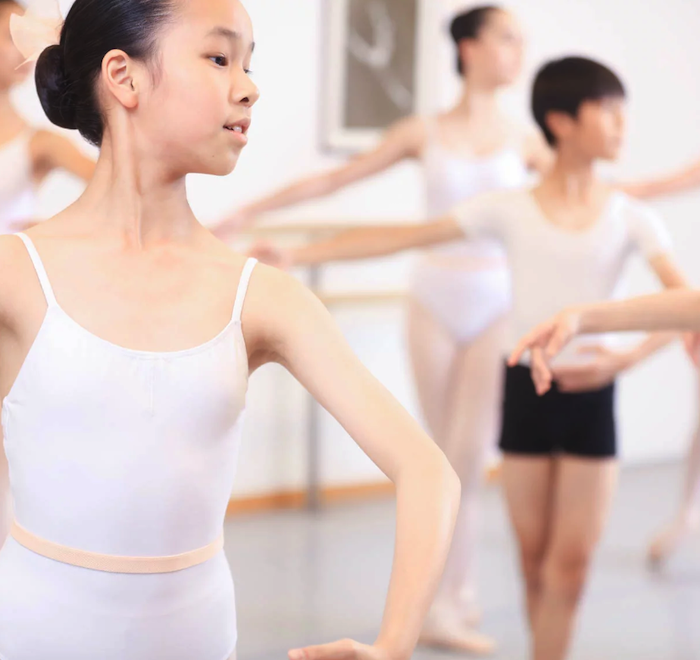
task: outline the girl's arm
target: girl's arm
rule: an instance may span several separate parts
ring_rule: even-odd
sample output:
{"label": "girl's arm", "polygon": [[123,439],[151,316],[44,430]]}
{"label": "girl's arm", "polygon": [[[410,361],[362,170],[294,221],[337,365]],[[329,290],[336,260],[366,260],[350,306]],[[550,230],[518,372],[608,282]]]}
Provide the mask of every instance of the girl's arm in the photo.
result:
{"label": "girl's arm", "polygon": [[419,117],[411,117],[400,121],[388,130],[383,140],[375,149],[357,156],[338,168],[302,179],[268,196],[245,206],[232,216],[221,223],[214,231],[217,235],[222,236],[232,233],[253,223],[259,215],[302,202],[329,195],[349,185],[370,177],[387,169],[405,158],[419,157],[425,141],[425,124]]}
{"label": "girl's arm", "polygon": [[567,309],[534,329],[521,339],[509,360],[512,365],[516,364],[527,350],[537,347],[543,349],[546,358],[553,358],[577,335],[610,332],[645,331],[653,332],[664,331],[685,331],[700,332],[700,290],[681,289],[620,301],[605,302]]}
{"label": "girl's arm", "polygon": [[62,169],[87,182],[92,176],[95,168],[95,162],[90,158],[86,156],[69,140],[53,132],[41,130],[37,132],[32,139],[31,146],[33,160],[35,165],[34,169],[38,179],[42,179],[55,169]]}
{"label": "girl's arm", "polygon": [[465,237],[464,232],[455,219],[446,217],[428,223],[405,226],[373,226],[344,231],[329,239],[312,243],[296,248],[282,248],[267,242],[260,242],[253,246],[250,253],[264,263],[283,269],[299,265],[310,265],[334,261],[362,259],[389,255],[409,249],[447,242]]}
{"label": "girl's arm", "polygon": [[266,243],[258,244],[251,253],[268,264],[281,268],[340,260],[348,260],[384,256],[410,249],[445,243],[457,240],[474,239],[485,236],[501,239],[503,235],[504,225],[515,218],[511,201],[511,193],[483,193],[455,207],[444,216],[425,223],[406,226],[374,226],[345,231],[328,240],[321,241],[294,249],[281,249]]}
{"label": "girl's arm", "polygon": [[350,640],[290,653],[290,657],[341,660],[348,658],[408,660],[415,646],[423,620],[436,589],[448,551],[458,508],[459,481],[444,455],[418,424],[368,371],[353,353],[326,309],[316,297],[295,280],[279,270],[258,266],[254,273],[243,316],[243,326],[252,370],[267,362],[280,363],[335,417],[360,447],[396,486],[397,510],[395,556],[381,630],[373,646],[366,646]]}
{"label": "girl's arm", "polygon": [[700,161],[676,173],[655,179],[622,185],[622,189],[630,195],[641,198],[648,198],[688,191],[694,188],[700,187]]}
{"label": "girl's arm", "polygon": [[427,246],[464,238],[463,231],[455,220],[448,216],[428,223],[409,226],[377,226],[355,229],[343,232],[328,240],[314,243],[294,249],[289,252],[289,265],[307,265],[334,261],[359,259],[389,255],[409,249]]}
{"label": "girl's arm", "polygon": [[[565,390],[580,391],[579,382],[586,382],[586,372],[593,379],[605,374],[609,375],[608,382],[621,372],[630,368],[673,341],[677,336],[668,332],[651,335],[631,351],[617,355],[610,351],[602,350],[598,363],[593,362],[589,365],[560,368],[553,373],[548,363],[578,334],[593,333],[621,330],[647,330],[651,332],[669,330],[681,331],[688,328],[672,324],[664,323],[664,319],[657,317],[658,327],[649,324],[650,318],[642,315],[648,300],[655,300],[659,297],[680,294],[683,300],[689,292],[686,288],[686,280],[670,255],[664,252],[648,258],[649,265],[666,288],[680,290],[627,301],[599,303],[566,310],[533,330],[521,340],[509,359],[511,365],[517,364],[527,350],[531,352],[533,378],[539,393],[547,392],[554,378],[562,378]],[[628,312],[630,316],[628,327],[608,327],[608,322],[623,322]],[[632,323],[643,319],[646,326]],[[602,320],[601,327],[597,329],[596,322]]]}

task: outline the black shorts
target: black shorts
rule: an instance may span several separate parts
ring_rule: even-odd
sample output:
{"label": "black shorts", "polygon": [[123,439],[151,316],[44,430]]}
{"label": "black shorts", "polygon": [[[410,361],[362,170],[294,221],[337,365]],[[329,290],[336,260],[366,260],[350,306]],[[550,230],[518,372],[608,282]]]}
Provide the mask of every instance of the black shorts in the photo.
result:
{"label": "black shorts", "polygon": [[505,390],[501,436],[499,446],[504,453],[535,455],[546,455],[560,453],[592,458],[607,458],[616,456],[616,430],[614,418],[614,383],[600,390],[578,393],[561,393],[554,382],[551,390],[542,396],[538,396],[532,381],[529,367],[517,365],[506,369]]}

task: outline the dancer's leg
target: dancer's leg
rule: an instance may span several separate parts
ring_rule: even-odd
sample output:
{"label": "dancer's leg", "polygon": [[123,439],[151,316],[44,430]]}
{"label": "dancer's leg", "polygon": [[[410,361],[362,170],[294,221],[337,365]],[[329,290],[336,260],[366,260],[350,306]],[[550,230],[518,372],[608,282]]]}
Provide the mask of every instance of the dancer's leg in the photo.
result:
{"label": "dancer's leg", "polygon": [[455,357],[459,347],[457,342],[442,324],[412,296],[408,301],[407,336],[409,355],[420,406],[429,431],[433,438],[439,441],[444,431],[447,406],[447,394]]}
{"label": "dancer's leg", "polygon": [[506,453],[503,462],[502,480],[510,518],[516,537],[518,545],[521,570],[523,578],[530,629],[534,627],[541,591],[541,574],[549,538],[555,483],[555,460],[550,456],[531,456]]}
{"label": "dancer's leg", "polygon": [[416,301],[411,301],[409,311],[409,343],[415,380],[424,415],[435,440],[445,452],[462,481],[462,505],[455,538],[439,594],[430,612],[421,640],[425,644],[435,644],[477,653],[491,653],[494,649],[493,640],[470,629],[476,622],[474,559],[476,495],[483,471],[485,450],[497,430],[502,371],[501,341],[503,326],[501,322],[495,324],[468,348],[460,347],[442,325]]}
{"label": "dancer's leg", "polygon": [[455,357],[446,400],[447,405],[443,436],[437,439],[448,459],[460,478],[462,486],[461,506],[450,553],[437,599],[460,609],[467,615],[476,609],[476,566],[479,496],[488,451],[498,431],[502,394],[504,369],[502,351],[505,322],[502,318],[493,324],[470,344],[459,349]]}
{"label": "dancer's leg", "polygon": [[680,507],[673,522],[661,533],[652,542],[649,549],[649,559],[654,565],[663,562],[673,553],[686,537],[700,526],[700,421],[699,419],[692,438],[690,450],[686,460],[686,472],[683,493]]}
{"label": "dancer's leg", "polygon": [[533,640],[533,660],[564,660],[569,647],[576,620],[579,604],[588,575],[592,558],[607,519],[617,479],[617,463],[615,459],[582,459],[567,456],[557,459],[554,498],[547,549],[541,574],[541,587],[534,617]]}

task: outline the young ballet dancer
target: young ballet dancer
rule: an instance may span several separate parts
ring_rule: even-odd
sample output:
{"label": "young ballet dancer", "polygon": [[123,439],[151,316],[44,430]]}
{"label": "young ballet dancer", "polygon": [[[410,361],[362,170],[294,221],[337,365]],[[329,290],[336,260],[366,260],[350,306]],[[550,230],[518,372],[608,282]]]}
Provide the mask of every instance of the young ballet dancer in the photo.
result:
{"label": "young ballet dancer", "polygon": [[[420,260],[413,273],[407,312],[407,339],[419,401],[429,431],[447,455],[462,481],[462,501],[453,547],[438,595],[427,619],[421,641],[486,655],[496,649],[493,640],[476,631],[480,617],[475,559],[478,520],[478,493],[488,452],[495,445],[500,412],[504,315],[510,305],[510,284],[504,252],[498,243],[485,239],[431,248]],[[405,118],[389,129],[380,146],[331,171],[314,175],[243,208],[214,231],[223,237],[255,221],[263,213],[331,193],[375,175],[406,159],[418,160],[423,167],[429,216],[438,216],[462,201],[487,190],[523,187],[526,183],[529,169],[543,171],[551,162],[551,153],[541,136],[519,127],[498,109],[500,91],[514,83],[521,70],[523,42],[520,26],[512,14],[499,7],[483,5],[454,17],[450,31],[457,49],[457,66],[463,82],[460,100],[450,111],[436,116]]]}
{"label": "young ballet dancer", "polygon": [[36,83],[46,114],[58,126],[75,129],[101,148],[96,170],[83,195],[64,212],[22,234],[0,237],[0,389],[5,442],[15,506],[11,536],[0,553],[0,657],[9,660],[194,660],[223,660],[234,656],[237,635],[233,580],[223,551],[222,525],[232,486],[249,374],[270,361],[284,365],[340,422],[397,487],[396,552],[381,631],[372,646],[349,640],[289,652],[290,660],[409,660],[446,559],[459,501],[459,481],[443,453],[355,357],[319,300],[289,276],[231,251],[196,220],[187,202],[185,179],[188,173],[230,174],[244,145],[258,91],[247,74],[253,48],[252,26],[239,0],[75,0],[56,43],[42,51],[36,67]]}
{"label": "young ballet dancer", "polygon": [[[657,216],[648,208],[601,181],[595,173],[596,161],[616,158],[624,135],[624,87],[614,72],[590,59],[571,57],[547,63],[537,74],[532,93],[533,115],[556,152],[555,165],[536,188],[486,194],[458,205],[443,217],[422,226],[356,229],[330,240],[286,252],[262,246],[260,255],[274,262],[308,263],[391,254],[403,249],[474,237],[489,237],[504,243],[512,272],[514,296],[512,325],[516,337],[563,307],[615,297],[622,270],[630,253],[642,253],[665,287],[684,286],[684,281],[670,255],[670,238]],[[505,455],[503,477],[511,519],[516,533],[525,583],[534,660],[561,660],[566,656],[594,550],[603,529],[616,479],[616,443],[613,407],[614,377],[669,341],[670,335],[653,335],[634,350],[618,354],[605,347],[604,338],[595,338],[563,356],[556,367],[557,390],[545,399],[538,398],[526,364],[512,364],[506,371],[504,409],[500,446]],[[585,365],[586,353],[596,356],[593,369]]]}
{"label": "young ballet dancer", "polygon": [[[31,128],[13,107],[10,98],[11,89],[23,81],[30,70],[30,66],[21,66],[24,59],[12,41],[10,34],[10,18],[12,14],[22,14],[25,10],[13,0],[0,0],[0,234],[8,234],[26,227],[36,219],[36,187],[53,169],[62,168],[86,180],[90,177],[95,164],[79,152],[71,142],[55,133]],[[9,496],[9,475],[3,452],[0,452],[0,547],[8,535],[11,518],[11,500]]]}

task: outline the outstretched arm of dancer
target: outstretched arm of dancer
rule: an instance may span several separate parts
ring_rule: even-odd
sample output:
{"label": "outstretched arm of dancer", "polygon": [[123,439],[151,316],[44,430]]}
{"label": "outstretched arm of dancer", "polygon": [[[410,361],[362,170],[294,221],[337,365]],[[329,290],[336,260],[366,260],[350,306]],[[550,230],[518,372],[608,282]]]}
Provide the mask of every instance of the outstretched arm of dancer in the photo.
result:
{"label": "outstretched arm of dancer", "polygon": [[86,156],[68,139],[51,131],[40,130],[32,137],[31,149],[36,177],[40,180],[56,169],[62,169],[77,177],[87,181],[92,177],[95,167],[95,162],[90,158]]}
{"label": "outstretched arm of dancer", "polygon": [[641,331],[662,331],[667,330],[700,332],[700,291],[684,289],[644,296],[622,301],[605,302],[567,309],[534,329],[519,341],[509,360],[513,365],[529,350],[540,347],[544,352],[543,357],[551,358],[558,354],[575,336],[582,334],[610,332]]}
{"label": "outstretched arm of dancer", "polygon": [[256,244],[251,251],[252,255],[266,263],[284,269],[299,265],[309,265],[333,261],[352,260],[390,255],[404,250],[436,244],[464,238],[464,234],[454,219],[445,218],[424,224],[385,226],[373,226],[348,230],[340,233],[329,239],[290,249],[280,248],[272,244],[264,242]]}
{"label": "outstretched arm of dancer", "polygon": [[343,188],[387,169],[405,158],[418,157],[425,139],[425,129],[423,121],[418,117],[410,117],[400,121],[388,130],[383,140],[375,149],[355,157],[342,166],[298,181],[270,195],[245,206],[219,224],[213,231],[217,236],[224,237],[251,225],[259,215],[278,209],[331,194]]}
{"label": "outstretched arm of dancer", "polygon": [[[601,332],[646,330],[651,332],[666,331],[676,331],[700,329],[700,295],[685,288],[685,280],[669,255],[660,254],[648,260],[664,287],[677,290],[630,300],[599,303],[568,309],[534,329],[521,340],[509,359],[509,364],[517,364],[525,352],[530,351],[533,375],[538,392],[545,393],[551,386],[551,382],[558,374],[550,368],[549,361],[561,351],[576,335]],[[669,343],[674,338],[673,334],[665,333],[648,338],[632,352],[633,360],[623,365],[623,369],[629,368]],[[681,311],[680,307],[688,307],[687,303],[696,299],[696,326],[680,323],[670,322],[666,315],[670,310],[674,320],[681,320],[679,315],[688,314],[687,309]]]}
{"label": "outstretched arm of dancer", "polygon": [[511,215],[508,211],[510,202],[509,193],[482,193],[457,206],[445,215],[425,223],[409,225],[372,226],[344,231],[327,240],[323,240],[293,249],[282,249],[268,243],[259,243],[253,247],[252,254],[264,262],[282,269],[298,265],[308,265],[343,260],[352,260],[391,255],[405,250],[473,238],[488,236],[498,239],[502,234],[504,218]]}
{"label": "outstretched arm of dancer", "polygon": [[688,191],[689,190],[700,187],[700,160],[683,169],[675,173],[655,179],[625,184],[621,188],[629,194],[641,198],[648,198]]}
{"label": "outstretched arm of dancer", "polygon": [[[87,182],[93,175],[96,163],[90,158],[86,156],[68,139],[52,131],[40,130],[33,135],[30,145],[34,180],[39,183],[54,170],[61,169]],[[24,220],[12,224],[12,231],[24,231],[36,223],[36,220]]]}
{"label": "outstretched arm of dancer", "polygon": [[341,660],[347,658],[408,660],[417,641],[422,622],[437,587],[449,547],[457,512],[460,488],[457,477],[444,455],[418,424],[360,362],[347,344],[329,313],[316,297],[293,278],[278,270],[261,266],[255,272],[251,285],[258,293],[250,297],[243,314],[243,325],[252,370],[267,362],[276,362],[287,368],[338,421],[373,461],[395,483],[397,502],[396,543],[393,568],[381,631],[374,645],[366,646],[349,640],[291,652],[290,658]]}

